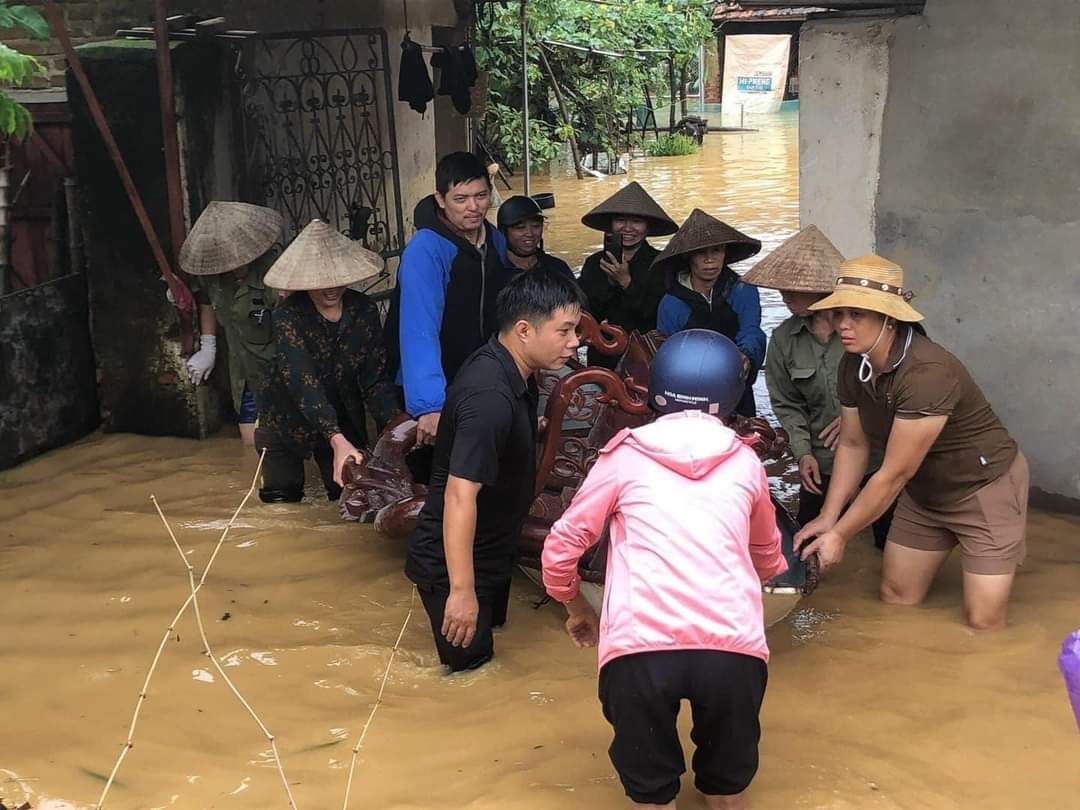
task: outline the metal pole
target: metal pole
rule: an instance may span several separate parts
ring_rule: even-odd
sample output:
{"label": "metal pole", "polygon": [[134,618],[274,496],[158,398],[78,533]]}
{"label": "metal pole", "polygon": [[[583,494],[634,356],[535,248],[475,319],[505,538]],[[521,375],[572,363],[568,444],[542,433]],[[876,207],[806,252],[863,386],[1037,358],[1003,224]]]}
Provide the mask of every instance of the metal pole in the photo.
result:
{"label": "metal pole", "polygon": [[528,77],[527,26],[526,10],[527,6],[527,0],[521,0],[520,12],[521,16],[521,44],[523,107],[522,113],[523,123],[523,155],[524,159],[523,192],[525,196],[530,196],[531,176],[531,164],[529,130],[529,100]]}
{"label": "metal pole", "polygon": [[705,52],[704,43],[699,46],[699,73],[698,77],[699,83],[699,115],[704,116],[705,104]]}
{"label": "metal pole", "polygon": [[84,270],[81,219],[78,196],[78,184],[75,177],[65,177],[63,181],[67,211],[67,237],[71,272],[81,274]]}
{"label": "metal pole", "polygon": [[181,185],[177,123],[174,100],[173,77],[169,37],[167,0],[155,0],[155,36],[159,93],[170,230],[173,260],[176,261],[186,235],[183,196]]}

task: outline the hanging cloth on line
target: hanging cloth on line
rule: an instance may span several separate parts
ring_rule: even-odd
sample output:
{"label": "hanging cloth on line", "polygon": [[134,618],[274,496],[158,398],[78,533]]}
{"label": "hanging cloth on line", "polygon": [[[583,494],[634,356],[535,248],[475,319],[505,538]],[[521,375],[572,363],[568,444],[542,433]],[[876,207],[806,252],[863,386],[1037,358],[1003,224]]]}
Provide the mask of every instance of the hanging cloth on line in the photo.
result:
{"label": "hanging cloth on line", "polygon": [[415,42],[406,34],[401,44],[402,52],[399,74],[398,100],[409,104],[412,109],[421,114],[425,113],[428,102],[434,98],[434,88],[425,63],[421,46]]}
{"label": "hanging cloth on line", "polygon": [[478,73],[473,53],[468,44],[446,48],[432,55],[431,61],[432,67],[440,69],[439,95],[451,96],[456,111],[465,116],[470,111],[472,102],[470,90],[476,84]]}

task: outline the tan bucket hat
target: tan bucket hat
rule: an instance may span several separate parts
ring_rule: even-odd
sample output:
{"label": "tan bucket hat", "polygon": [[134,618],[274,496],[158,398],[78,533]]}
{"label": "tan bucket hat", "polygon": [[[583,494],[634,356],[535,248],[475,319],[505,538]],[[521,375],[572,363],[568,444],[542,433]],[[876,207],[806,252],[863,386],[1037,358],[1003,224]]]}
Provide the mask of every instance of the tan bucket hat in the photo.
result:
{"label": "tan bucket hat", "polygon": [[849,308],[873,311],[904,322],[917,322],[923,320],[923,315],[912,308],[909,302],[915,295],[904,286],[904,271],[900,266],[879,256],[871,254],[847,260],[839,266],[833,294],[809,306],[813,311],[840,308]]}
{"label": "tan bucket hat", "polygon": [[281,214],[270,208],[239,202],[211,201],[199,217],[182,245],[179,256],[180,267],[187,273],[197,276],[216,275],[243,267],[261,256],[281,237],[283,222]]}
{"label": "tan bucket hat", "polygon": [[599,204],[583,216],[581,220],[583,224],[592,229],[607,232],[611,231],[611,223],[614,216],[627,216],[640,217],[648,222],[647,236],[657,236],[673,234],[678,230],[678,226],[638,182],[633,181]]}
{"label": "tan bucket hat", "polygon": [[695,208],[664,249],[653,261],[652,269],[666,273],[680,265],[694,252],[708,248],[721,246],[725,247],[725,264],[734,263],[753,256],[760,251],[761,242],[743,233],[700,209]]}
{"label": "tan bucket hat", "polygon": [[304,291],[348,286],[380,274],[384,264],[382,258],[344,235],[323,221],[316,219],[306,226],[275,262],[264,278],[264,283],[275,290]]}
{"label": "tan bucket hat", "polygon": [[791,236],[743,276],[743,281],[754,286],[804,293],[831,293],[834,289],[839,267],[844,261],[844,257],[828,238],[812,223]]}

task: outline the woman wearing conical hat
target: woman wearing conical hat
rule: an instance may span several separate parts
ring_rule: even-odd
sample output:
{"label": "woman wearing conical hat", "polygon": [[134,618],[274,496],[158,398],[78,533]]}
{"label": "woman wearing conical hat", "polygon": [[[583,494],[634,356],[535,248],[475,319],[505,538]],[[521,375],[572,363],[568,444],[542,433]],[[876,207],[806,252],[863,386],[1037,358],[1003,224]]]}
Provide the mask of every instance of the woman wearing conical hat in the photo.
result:
{"label": "woman wearing conical hat", "polygon": [[[798,522],[804,526],[820,514],[831,478],[835,448],[839,438],[840,406],[837,394],[837,370],[845,351],[826,311],[811,312],[810,307],[831,293],[843,256],[821,231],[809,224],[756,264],[742,279],[750,285],[778,290],[791,316],[774,328],[770,336],[765,366],[766,382],[774,413],[788,433],[791,451],[798,464],[800,479]],[[883,550],[892,515],[892,506],[872,526],[876,546]],[[875,472],[882,462],[880,450],[872,453],[867,472]]]}
{"label": "woman wearing conical hat", "polygon": [[229,370],[233,402],[244,444],[252,445],[257,414],[257,401],[273,356],[273,344],[270,315],[276,296],[263,283],[267,252],[281,236],[283,218],[273,209],[243,203],[212,201],[201,214],[181,248],[179,259],[181,267],[195,278],[194,290],[199,304],[200,324],[200,348],[186,363],[191,381],[197,385],[205,382],[215,367],[218,327],[224,332],[229,350]]}
{"label": "woman wearing conical hat", "polygon": [[[589,311],[597,321],[606,321],[630,331],[645,333],[656,328],[657,307],[663,294],[663,279],[649,270],[659,252],[647,242],[647,237],[673,234],[678,226],[637,182],[631,182],[582,217],[582,223],[592,229],[615,235],[620,242],[621,256],[602,250],[589,256],[585,261],[580,274],[579,283],[588,300]],[[589,349],[589,364],[611,366],[619,359]]]}
{"label": "woman wearing conical hat", "polygon": [[654,262],[652,272],[665,279],[666,293],[660,302],[657,317],[657,328],[667,336],[689,328],[703,328],[718,332],[732,340],[744,355],[747,375],[746,390],[735,412],[744,416],[756,416],[752,386],[765,357],[766,337],[761,328],[761,307],[757,289],[743,283],[729,264],[754,256],[760,249],[761,243],[699,209],[695,209]]}
{"label": "woman wearing conical hat", "polygon": [[[839,562],[848,539],[871,523],[899,496],[884,554],[880,595],[885,603],[919,605],[954,546],[960,547],[966,621],[975,629],[1002,629],[1006,624],[1008,599],[1016,567],[1023,562],[1029,477],[1027,461],[962,363],[918,329],[922,316],[912,306],[902,267],[872,254],[841,263],[832,295],[810,306],[811,311],[830,311],[845,353],[838,370],[841,428],[831,484],[820,516],[795,536],[805,555],[818,551],[823,569]],[[885,449],[882,465],[855,497],[873,446]]]}
{"label": "woman wearing conical hat", "polygon": [[365,421],[369,410],[379,431],[400,410],[397,393],[389,376],[378,308],[370,298],[347,287],[380,274],[383,259],[317,219],[299,234],[266,274],[266,283],[276,289],[294,291],[273,312],[273,329],[276,346],[274,364],[264,393],[265,409],[255,436],[257,450],[266,450],[259,497],[265,502],[294,502],[302,499],[305,457],[315,456],[329,499],[340,497],[344,464],[350,457],[359,460],[360,452],[369,445]]}

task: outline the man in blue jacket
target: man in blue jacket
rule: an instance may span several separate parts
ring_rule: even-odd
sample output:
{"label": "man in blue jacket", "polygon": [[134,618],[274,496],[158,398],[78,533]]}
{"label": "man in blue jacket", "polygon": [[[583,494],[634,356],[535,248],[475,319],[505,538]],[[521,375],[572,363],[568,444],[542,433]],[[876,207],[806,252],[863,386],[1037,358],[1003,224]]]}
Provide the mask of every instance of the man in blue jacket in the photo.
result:
{"label": "man in blue jacket", "polygon": [[495,334],[494,299],[509,272],[505,237],[485,219],[490,205],[491,185],[485,165],[471,153],[457,152],[445,156],[436,167],[436,192],[419,203],[414,212],[415,233],[403,252],[385,329],[388,359],[404,392],[406,412],[418,419],[417,442],[433,445],[448,385],[466,358]]}

